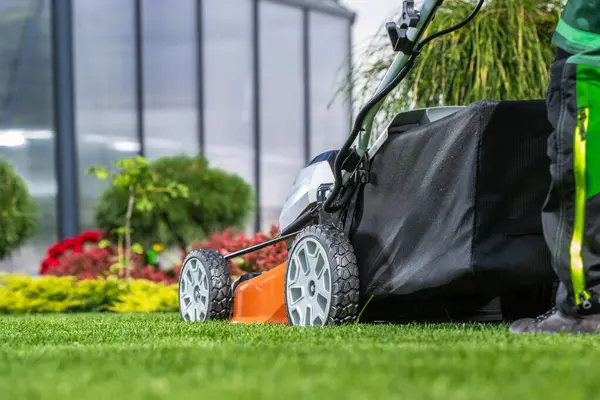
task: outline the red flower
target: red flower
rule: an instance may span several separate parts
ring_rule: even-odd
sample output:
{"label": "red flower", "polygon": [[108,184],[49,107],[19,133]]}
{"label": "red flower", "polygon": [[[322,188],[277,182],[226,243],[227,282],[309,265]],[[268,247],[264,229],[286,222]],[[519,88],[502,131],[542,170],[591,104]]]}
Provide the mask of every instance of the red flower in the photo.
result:
{"label": "red flower", "polygon": [[64,254],[65,250],[66,250],[62,242],[55,244],[49,248],[47,252],[49,256],[54,257],[58,257]]}
{"label": "red flower", "polygon": [[48,257],[43,261],[42,265],[48,267],[54,267],[59,265],[59,261],[57,259]]}
{"label": "red flower", "polygon": [[99,231],[84,231],[80,236],[84,242],[90,242],[95,243],[99,242],[101,236],[101,232]]}
{"label": "red flower", "polygon": [[[40,269],[41,274],[47,273],[52,269],[56,267],[58,263],[66,257],[68,257],[73,254],[83,253],[85,244],[90,243],[97,244],[102,236],[102,231],[86,231],[73,238],[68,238],[60,242],[54,244],[47,249],[48,258],[42,262]],[[48,263],[51,258],[55,261],[51,262],[55,265],[49,265]]]}
{"label": "red flower", "polygon": [[38,272],[42,275],[46,274],[50,271],[55,268],[59,265],[59,261],[55,258],[51,257],[46,257],[42,262],[42,264]]}

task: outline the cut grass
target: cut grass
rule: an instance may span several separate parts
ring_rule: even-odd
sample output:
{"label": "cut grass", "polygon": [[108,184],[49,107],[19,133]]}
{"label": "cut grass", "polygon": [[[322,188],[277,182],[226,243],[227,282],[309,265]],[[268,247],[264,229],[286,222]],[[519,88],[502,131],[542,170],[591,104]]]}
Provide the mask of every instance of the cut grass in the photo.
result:
{"label": "cut grass", "polygon": [[325,398],[364,399],[582,399],[597,398],[600,388],[598,368],[599,340],[595,337],[539,336],[514,336],[506,333],[506,326],[466,325],[355,326],[316,328],[234,325],[227,323],[184,324],[177,315],[141,314],[137,315],[94,314],[11,317],[0,317],[0,399],[210,399],[231,398],[268,399]]}

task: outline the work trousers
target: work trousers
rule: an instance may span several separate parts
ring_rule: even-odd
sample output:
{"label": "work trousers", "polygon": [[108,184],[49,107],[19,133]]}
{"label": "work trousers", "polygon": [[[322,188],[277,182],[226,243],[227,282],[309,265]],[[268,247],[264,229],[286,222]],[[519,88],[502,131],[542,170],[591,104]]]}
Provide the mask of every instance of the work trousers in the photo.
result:
{"label": "work trousers", "polygon": [[558,309],[569,315],[600,313],[600,88],[600,67],[570,63],[570,54],[559,49],[555,61],[551,67],[551,77],[547,95],[548,118],[554,130],[548,141],[548,155],[550,159],[551,186],[542,213],[544,235],[552,255],[553,267],[560,280],[556,301]]}

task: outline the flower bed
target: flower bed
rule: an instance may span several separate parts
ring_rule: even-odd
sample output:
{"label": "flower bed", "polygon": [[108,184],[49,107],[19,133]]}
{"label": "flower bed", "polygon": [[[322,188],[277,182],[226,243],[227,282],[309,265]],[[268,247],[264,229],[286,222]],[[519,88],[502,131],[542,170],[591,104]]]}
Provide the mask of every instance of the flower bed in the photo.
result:
{"label": "flower bed", "polygon": [[42,275],[46,274],[60,265],[62,260],[70,255],[79,254],[86,250],[91,246],[97,246],[103,235],[103,231],[86,231],[81,234],[73,238],[68,238],[55,244],[48,248],[46,258],[42,261],[39,272]]}
{"label": "flower bed", "polygon": [[[116,263],[118,256],[117,246],[112,245],[105,247],[100,247],[100,242],[103,238],[103,233],[99,231],[87,231],[73,238],[69,238],[53,245],[47,251],[47,256],[43,261],[39,271],[40,275],[65,276],[72,276],[79,280],[92,279],[114,275],[122,277],[125,271],[116,272],[110,268]],[[137,254],[131,254],[131,277],[135,279],[142,279],[169,284],[176,283],[179,277],[179,267],[164,271],[146,264],[145,256]]]}
{"label": "flower bed", "polygon": [[[166,271],[147,264],[145,255],[131,254],[131,280],[122,280],[123,273],[112,269],[118,254],[116,246],[100,246],[105,237],[101,231],[86,231],[81,234],[50,246],[39,270],[41,277],[36,278],[7,274],[0,275],[0,313],[95,312],[99,311],[118,312],[169,312],[178,310],[177,289],[181,265]],[[273,227],[267,232],[248,236],[230,229],[214,234],[206,241],[193,243],[191,249],[214,249],[225,255],[264,242],[278,235],[277,227]],[[267,271],[283,263],[287,258],[286,245],[282,242],[230,261],[229,265],[233,279],[246,272]]]}
{"label": "flower bed", "polygon": [[[57,243],[48,248],[46,257],[42,262],[38,273],[43,276],[72,276],[79,280],[92,279],[112,275],[123,276],[123,271],[116,273],[111,268],[116,262],[118,255],[117,246],[100,247],[100,243],[104,238],[102,231],[87,231],[77,236]],[[203,249],[214,249],[225,255],[244,249],[274,238],[279,233],[277,227],[273,226],[268,232],[248,236],[240,232],[230,229],[211,235],[208,240],[195,242],[190,246],[192,250]],[[229,261],[229,266],[233,279],[247,272],[267,271],[283,263],[288,258],[285,243],[281,242],[274,245]],[[131,254],[131,277],[135,279],[142,279],[169,284],[178,282],[181,265],[165,270],[148,264],[145,255]],[[181,263],[187,254],[182,254]]]}

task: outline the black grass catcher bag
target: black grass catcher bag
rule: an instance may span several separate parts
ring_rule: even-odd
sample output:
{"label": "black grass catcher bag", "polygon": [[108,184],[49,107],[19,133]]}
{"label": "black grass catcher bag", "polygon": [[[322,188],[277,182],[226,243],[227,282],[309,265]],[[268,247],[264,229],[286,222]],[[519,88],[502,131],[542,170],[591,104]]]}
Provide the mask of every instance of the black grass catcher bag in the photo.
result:
{"label": "black grass catcher bag", "polygon": [[552,129],[547,120],[545,103],[541,101],[480,101],[432,122],[409,126],[392,123],[388,129],[389,137],[371,161],[369,181],[356,191],[345,222],[345,229],[354,246],[360,270],[362,304],[371,298],[361,317],[362,321],[457,320],[507,320],[546,311],[552,302],[555,277],[542,231],[541,212],[550,183],[546,143]]}

